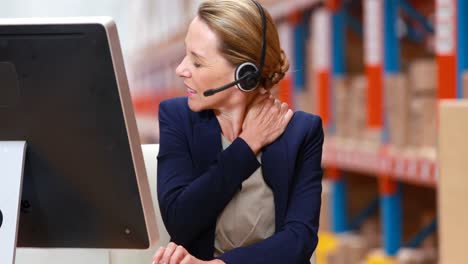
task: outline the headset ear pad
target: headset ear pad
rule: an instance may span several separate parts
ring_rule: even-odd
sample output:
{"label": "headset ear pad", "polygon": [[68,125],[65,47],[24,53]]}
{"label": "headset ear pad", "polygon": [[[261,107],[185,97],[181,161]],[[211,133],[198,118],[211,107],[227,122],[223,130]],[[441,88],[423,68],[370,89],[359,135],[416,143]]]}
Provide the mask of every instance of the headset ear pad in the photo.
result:
{"label": "headset ear pad", "polygon": [[[258,67],[254,64],[250,62],[245,62],[237,66],[235,73],[235,79],[236,81],[240,80],[237,85],[237,87],[241,90],[245,92],[249,92],[254,90],[258,86],[259,82],[259,78]],[[248,75],[249,76],[242,80],[240,79]]]}

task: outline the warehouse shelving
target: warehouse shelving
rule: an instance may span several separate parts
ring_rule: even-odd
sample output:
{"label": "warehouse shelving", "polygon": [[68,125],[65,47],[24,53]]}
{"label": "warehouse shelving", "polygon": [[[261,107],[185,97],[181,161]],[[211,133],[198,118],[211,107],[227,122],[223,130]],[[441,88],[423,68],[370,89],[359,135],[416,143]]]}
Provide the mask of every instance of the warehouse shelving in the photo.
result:
{"label": "warehouse shelving", "polygon": [[[279,85],[279,95],[281,100],[288,102],[296,108],[300,107],[295,96],[304,95],[304,90],[308,90],[313,111],[322,117],[326,134],[323,156],[323,168],[331,184],[330,219],[330,229],[338,234],[347,232],[354,228],[347,211],[347,195],[351,192],[346,183],[349,171],[374,176],[377,182],[378,202],[382,227],[382,245],[386,255],[394,257],[402,246],[419,244],[415,242],[403,243],[403,206],[405,202],[400,191],[403,184],[423,186],[436,193],[439,179],[435,148],[423,154],[417,149],[402,149],[394,147],[389,139],[388,114],[385,109],[385,85],[387,79],[401,74],[403,62],[402,49],[397,31],[397,24],[401,9],[423,27],[427,35],[435,35],[435,58],[437,65],[437,99],[463,98],[460,79],[462,72],[468,70],[468,15],[464,14],[468,9],[468,0],[434,0],[436,17],[434,26],[410,4],[417,1],[403,0],[363,0],[362,25],[343,8],[344,1],[291,0],[287,1],[263,1],[276,20],[280,31],[286,39],[285,49],[291,63],[292,71]],[[346,27],[350,27],[361,35],[365,52],[363,70],[367,81],[366,122],[366,132],[370,137],[363,140],[350,140],[336,135],[335,84],[342,81],[348,75],[345,50],[347,44]],[[173,70],[183,55],[183,34],[179,33],[170,42],[156,48],[149,46],[137,63],[146,76],[169,68]],[[170,95],[164,92],[155,93],[140,100],[147,100],[146,109],[153,114],[158,101]],[[437,218],[422,229],[412,241],[419,241],[436,229]],[[160,90],[167,91],[165,86],[178,87],[177,80],[164,81]],[[375,212],[375,199],[370,199],[363,211]],[[412,40],[421,41],[422,37],[408,28]],[[322,3],[326,4],[311,11],[311,7],[316,7]],[[311,51],[304,48],[313,45]],[[313,67],[307,58],[311,56]],[[137,105],[140,99],[136,96]],[[371,214],[366,212],[362,217]]]}
{"label": "warehouse shelving", "polygon": [[[401,205],[402,199],[398,186],[403,182],[437,188],[438,169],[435,155],[418,155],[414,152],[396,151],[388,143],[388,127],[383,98],[385,78],[400,73],[400,49],[396,31],[396,24],[399,6],[398,1],[388,0],[366,0],[364,4],[364,19],[366,55],[366,72],[368,87],[367,98],[367,130],[381,136],[380,142],[349,142],[333,135],[334,125],[333,81],[339,80],[345,71],[342,66],[344,57],[340,51],[344,42],[341,34],[341,22],[339,12],[331,13],[332,19],[328,20],[330,24],[326,27],[320,26],[320,33],[314,32],[321,38],[332,39],[333,60],[331,65],[316,69],[319,102],[318,113],[323,116],[325,125],[331,133],[327,137],[324,147],[323,163],[332,181],[332,194],[331,213],[332,231],[339,233],[348,231],[346,209],[346,195],[348,191],[344,182],[347,170],[376,176],[379,181],[381,196],[381,218],[383,222],[383,244],[386,255],[395,255],[401,246],[402,240]],[[454,1],[438,1],[438,15],[449,16],[450,20],[440,20],[436,28],[437,37],[436,45],[448,46],[441,37],[449,28],[449,44],[453,44],[450,52],[438,53],[438,98],[455,98],[455,90],[461,98],[461,85],[459,80],[455,89],[455,79],[461,78],[461,72],[466,69],[466,33],[461,36],[461,32],[465,32],[468,24],[462,14],[462,7],[466,6],[466,1],[458,1],[459,9],[454,8]],[[456,59],[454,47],[457,47],[458,56],[465,54],[462,59]],[[327,50],[323,48],[323,56],[329,56]],[[458,20],[454,18],[456,9],[459,13]],[[449,23],[441,30],[440,23]],[[329,28],[333,28],[333,38],[329,32]],[[327,81],[331,71],[332,81]],[[454,72],[457,61],[458,73]],[[405,1],[407,12],[410,7]],[[459,36],[455,37],[456,28]],[[458,21],[458,27],[453,24]],[[446,9],[441,11],[440,6]],[[321,42],[322,46],[327,42]]]}
{"label": "warehouse shelving", "polygon": [[416,184],[429,187],[436,187],[437,183],[437,167],[436,160],[432,158],[419,157],[415,157],[411,154],[404,154],[392,151],[388,146],[377,147],[362,147],[362,144],[348,143],[340,143],[340,139],[333,138],[333,136],[328,136],[324,146],[323,163],[325,167],[331,166],[351,171],[364,173],[378,177],[384,177],[399,181]]}

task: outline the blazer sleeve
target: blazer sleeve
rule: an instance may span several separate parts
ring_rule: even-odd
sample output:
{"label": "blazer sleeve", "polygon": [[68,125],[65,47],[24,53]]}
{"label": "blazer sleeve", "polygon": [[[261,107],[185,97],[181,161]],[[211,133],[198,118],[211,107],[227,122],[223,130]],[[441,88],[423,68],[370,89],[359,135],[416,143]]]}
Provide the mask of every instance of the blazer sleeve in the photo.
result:
{"label": "blazer sleeve", "polygon": [[183,246],[187,246],[203,232],[212,227],[215,223],[219,214],[239,189],[243,180],[249,177],[260,165],[253,152],[244,140],[240,138],[236,139],[230,146],[220,153],[208,169],[199,175],[195,176],[187,134],[192,133],[184,128],[184,124],[190,123],[188,110],[181,107],[172,100],[161,102],[159,109],[160,141],[160,146],[158,155],[157,182],[158,199],[162,217],[172,241]]}
{"label": "blazer sleeve", "polygon": [[321,167],[322,148],[324,137],[321,119],[317,117],[312,118],[312,128],[310,129],[303,146],[302,153],[298,155],[298,166],[289,202],[284,224],[279,231],[269,238],[248,246],[236,248],[217,257],[228,264],[233,263],[243,263],[247,264],[251,263],[260,264],[289,263],[296,264],[309,263],[310,258],[318,242],[318,232],[321,201],[321,195],[322,187],[321,182],[323,173]]}

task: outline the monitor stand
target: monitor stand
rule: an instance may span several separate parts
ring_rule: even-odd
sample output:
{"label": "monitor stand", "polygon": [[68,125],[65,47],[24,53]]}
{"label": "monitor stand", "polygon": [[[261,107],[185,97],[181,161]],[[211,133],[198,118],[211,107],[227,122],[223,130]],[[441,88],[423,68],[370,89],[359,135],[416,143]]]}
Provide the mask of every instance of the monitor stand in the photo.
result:
{"label": "monitor stand", "polygon": [[22,192],[22,187],[23,169],[25,157],[26,143],[25,141],[0,141],[0,226],[0,263],[5,264],[13,264],[15,260],[17,234],[19,222],[19,215],[20,203]]}

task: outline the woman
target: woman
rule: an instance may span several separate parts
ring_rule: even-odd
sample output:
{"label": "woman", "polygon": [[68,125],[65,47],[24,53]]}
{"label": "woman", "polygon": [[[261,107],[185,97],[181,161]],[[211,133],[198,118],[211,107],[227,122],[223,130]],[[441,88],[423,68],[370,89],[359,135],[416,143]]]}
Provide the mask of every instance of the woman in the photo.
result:
{"label": "woman", "polygon": [[[293,113],[285,103],[281,103],[270,95],[270,89],[282,79],[290,65],[280,46],[277,30],[269,14],[265,10],[262,23],[262,8],[252,0],[208,0],[200,5],[197,17],[191,22],[185,39],[186,55],[176,70],[187,88],[188,97],[170,99],[161,103],[159,108],[160,136],[160,148],[158,156],[158,199],[164,223],[171,237],[171,243],[157,251],[153,259],[155,263],[308,263],[318,241],[317,235],[320,206],[322,169],[321,164],[323,132],[320,118],[303,112]],[[207,97],[206,91],[233,81],[237,65],[250,61],[260,66],[256,78],[258,84],[249,92],[234,87]],[[262,45],[262,32],[264,28],[265,45]],[[261,52],[262,48],[266,52],[262,63]]]}

